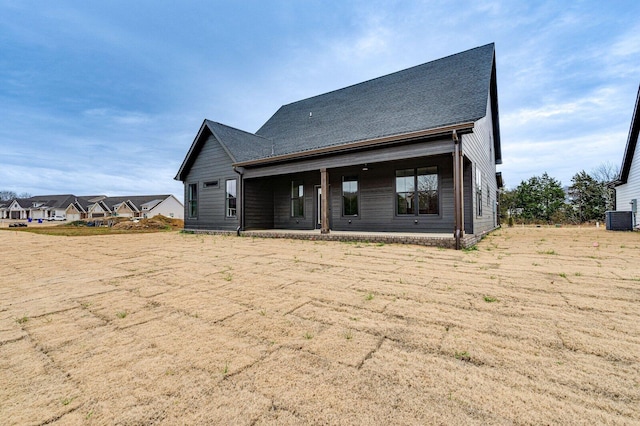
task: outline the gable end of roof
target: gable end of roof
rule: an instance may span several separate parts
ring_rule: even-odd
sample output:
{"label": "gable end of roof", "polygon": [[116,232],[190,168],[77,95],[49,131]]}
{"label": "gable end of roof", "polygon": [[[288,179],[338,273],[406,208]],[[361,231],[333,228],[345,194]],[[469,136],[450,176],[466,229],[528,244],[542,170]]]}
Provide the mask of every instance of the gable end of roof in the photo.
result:
{"label": "gable end of roof", "polygon": [[619,178],[615,183],[615,187],[627,183],[632,162],[636,148],[640,130],[640,86],[639,86],[634,109],[626,146]]}

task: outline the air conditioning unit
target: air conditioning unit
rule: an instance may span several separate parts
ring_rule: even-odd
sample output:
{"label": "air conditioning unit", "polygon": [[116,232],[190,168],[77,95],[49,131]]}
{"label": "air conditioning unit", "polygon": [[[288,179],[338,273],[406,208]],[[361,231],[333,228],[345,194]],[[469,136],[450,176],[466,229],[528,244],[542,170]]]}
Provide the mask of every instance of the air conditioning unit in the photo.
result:
{"label": "air conditioning unit", "polygon": [[605,213],[606,223],[606,229],[616,231],[629,231],[633,230],[633,212],[629,211],[608,211]]}

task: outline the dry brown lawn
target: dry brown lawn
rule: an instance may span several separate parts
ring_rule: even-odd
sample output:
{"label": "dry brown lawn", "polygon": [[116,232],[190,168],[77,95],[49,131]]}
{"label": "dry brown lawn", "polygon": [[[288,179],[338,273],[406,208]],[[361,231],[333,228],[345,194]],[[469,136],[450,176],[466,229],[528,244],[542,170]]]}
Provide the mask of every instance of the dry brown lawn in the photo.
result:
{"label": "dry brown lawn", "polygon": [[640,233],[615,233],[593,228],[516,228],[500,230],[479,243],[478,250],[463,252],[413,246],[300,241],[164,233],[83,237],[68,237],[4,231],[0,235],[0,423],[26,425],[55,424],[420,424],[640,424]]}

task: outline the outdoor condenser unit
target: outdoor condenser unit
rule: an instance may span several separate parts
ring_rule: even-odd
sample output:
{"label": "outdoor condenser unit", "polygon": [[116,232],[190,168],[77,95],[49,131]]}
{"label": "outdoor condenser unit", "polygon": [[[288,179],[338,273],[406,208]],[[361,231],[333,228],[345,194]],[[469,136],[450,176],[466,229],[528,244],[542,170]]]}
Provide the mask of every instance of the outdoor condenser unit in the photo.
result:
{"label": "outdoor condenser unit", "polygon": [[633,228],[633,213],[630,211],[608,211],[605,213],[606,223],[606,229],[616,231],[631,231]]}

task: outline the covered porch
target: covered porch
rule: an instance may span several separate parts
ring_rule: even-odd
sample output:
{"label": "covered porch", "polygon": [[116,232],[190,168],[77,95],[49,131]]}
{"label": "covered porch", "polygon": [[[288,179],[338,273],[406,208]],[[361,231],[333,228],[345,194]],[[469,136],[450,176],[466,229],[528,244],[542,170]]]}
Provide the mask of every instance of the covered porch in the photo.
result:
{"label": "covered porch", "polygon": [[263,176],[254,177],[248,172],[243,176],[240,206],[241,231],[267,230],[319,230],[325,234],[340,231],[395,233],[421,233],[453,235],[457,223],[463,224],[463,233],[473,234],[472,199],[472,168],[469,160],[461,157],[459,186],[461,194],[459,201],[462,212],[456,220],[456,183],[452,153],[390,161],[384,161]]}

